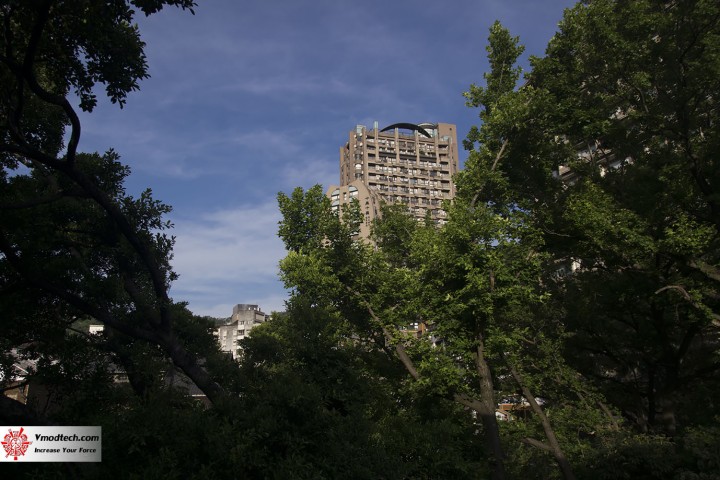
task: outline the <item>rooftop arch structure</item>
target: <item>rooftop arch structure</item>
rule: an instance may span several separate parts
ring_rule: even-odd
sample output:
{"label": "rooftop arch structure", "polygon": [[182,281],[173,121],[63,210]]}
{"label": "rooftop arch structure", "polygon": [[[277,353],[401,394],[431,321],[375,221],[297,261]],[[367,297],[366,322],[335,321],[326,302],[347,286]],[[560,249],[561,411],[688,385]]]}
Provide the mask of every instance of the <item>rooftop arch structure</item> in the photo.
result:
{"label": "rooftop arch structure", "polygon": [[408,123],[395,123],[384,128],[379,131],[383,132],[397,128],[399,128],[416,131],[422,135],[428,138],[433,138],[422,126],[414,124]]}

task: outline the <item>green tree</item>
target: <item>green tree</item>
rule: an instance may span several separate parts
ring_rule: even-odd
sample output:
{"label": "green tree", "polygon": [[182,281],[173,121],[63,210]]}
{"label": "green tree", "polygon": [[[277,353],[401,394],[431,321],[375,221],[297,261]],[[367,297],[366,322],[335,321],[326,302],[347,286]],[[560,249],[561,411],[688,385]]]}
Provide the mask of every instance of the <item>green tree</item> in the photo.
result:
{"label": "green tree", "polygon": [[[476,349],[475,358],[482,385],[485,377],[486,387],[480,391],[480,400],[486,402],[486,413],[493,412],[493,418],[487,418],[488,430],[498,432],[494,417],[496,393],[519,393],[533,413],[533,429],[527,421],[514,438],[506,435],[505,447],[495,446],[498,457],[508,452],[514,457],[522,449],[517,442],[536,447],[539,454],[551,453],[564,478],[575,478],[567,450],[580,449],[572,454],[581,455],[588,447],[581,437],[591,431],[605,430],[613,419],[599,414],[602,409],[592,390],[563,359],[562,353],[565,330],[546,284],[541,279],[548,257],[543,233],[533,221],[532,213],[520,202],[507,173],[513,167],[507,159],[523,151],[522,141],[533,129],[532,123],[526,124],[535,105],[535,91],[526,85],[518,88],[521,71],[515,62],[524,49],[497,21],[490,29],[488,51],[491,71],[485,75],[486,87],[473,85],[465,95],[468,106],[480,108],[481,126],[472,128],[464,145],[470,150],[465,170],[455,177],[459,194],[449,209],[449,223],[439,234],[442,247],[428,272],[443,272],[435,289],[447,293],[445,320],[436,320],[440,336],[449,339],[463,338]],[[521,473],[549,477],[556,474],[551,469],[539,474],[539,458],[533,470]],[[513,475],[519,475],[522,463],[513,462]],[[465,319],[454,324],[446,318]],[[546,439],[545,443],[536,439],[537,434]]]}
{"label": "green tree", "polygon": [[[507,131],[513,148],[505,149],[508,160],[500,166],[518,204],[532,214],[533,221],[544,234],[547,249],[556,260],[581,266],[572,276],[557,276],[550,265],[546,276],[565,312],[564,324],[574,334],[570,343],[577,368],[596,381],[638,429],[671,435],[704,417],[709,393],[718,387],[718,265],[719,259],[717,203],[718,171],[716,148],[719,133],[714,118],[717,102],[720,38],[717,6],[714,2],[688,1],[671,3],[598,1],[569,10],[544,59],[535,59],[528,89],[532,94],[526,114]],[[561,172],[566,181],[554,179]]]}
{"label": "green tree", "polygon": [[[527,378],[530,367],[523,368],[525,358],[542,351],[547,341],[535,349],[519,348],[520,340],[537,340],[555,324],[534,324],[532,309],[542,303],[542,293],[538,289],[540,258],[531,248],[539,237],[528,230],[522,212],[507,209],[504,217],[485,205],[468,206],[472,199],[449,207],[449,222],[442,230],[419,224],[400,206],[383,206],[381,219],[373,227],[376,250],[360,242],[350,242],[352,229],[331,213],[327,199],[319,196],[320,189],[304,192],[296,190],[291,201],[280,195],[283,210],[293,212],[313,198],[319,207],[304,209],[316,213],[316,217],[286,215],[281,222],[281,232],[294,232],[286,241],[289,247],[303,225],[313,224],[314,239],[296,247],[280,265],[287,286],[293,289],[292,302],[302,302],[337,311],[335,322],[344,322],[347,334],[367,343],[367,348],[397,357],[406,371],[409,388],[420,398],[439,397],[474,411],[482,424],[485,452],[476,452],[479,458],[489,457],[493,478],[505,478],[504,454],[495,414],[497,400],[493,377],[496,372],[512,372],[531,402],[536,401]],[[536,404],[544,433],[556,442],[554,453],[562,452],[540,407]],[[427,332],[418,339],[410,334],[414,323]],[[543,443],[527,439],[530,444],[548,449]],[[476,437],[471,434],[466,440],[474,445]],[[303,223],[293,228],[298,217]],[[494,373],[490,360],[497,362]],[[558,383],[556,376],[546,382]],[[555,362],[561,358],[553,351]],[[552,364],[548,359],[541,368]],[[535,386],[539,380],[534,371]],[[335,237],[331,232],[343,232]]]}
{"label": "green tree", "polygon": [[[291,303],[308,304],[335,312],[335,321],[346,325],[345,335],[354,339],[369,352],[379,352],[395,361],[396,365],[405,369],[405,379],[415,396],[425,400],[435,397],[471,408],[480,408],[478,402],[453,385],[458,375],[444,377],[439,373],[425,378],[416,362],[420,355],[409,347],[414,343],[406,331],[410,324],[423,321],[426,308],[421,306],[423,295],[415,258],[409,256],[409,242],[421,242],[417,223],[398,207],[383,206],[383,221],[375,226],[379,247],[377,251],[365,242],[352,240],[355,229],[353,221],[361,221],[352,213],[357,209],[352,207],[341,217],[332,213],[327,198],[319,196],[320,188],[314,187],[306,193],[296,189],[291,201],[296,207],[288,208],[287,196],[279,194],[282,211],[294,212],[312,198],[321,207],[305,209],[316,213],[311,218],[286,215],[280,223],[281,238],[285,241],[290,253],[281,263],[281,274],[287,287],[292,289]],[[320,229],[313,227],[317,237],[292,251],[295,235],[286,237],[281,232],[296,232],[307,224],[322,225]],[[422,227],[423,231],[432,236],[434,227]],[[484,453],[477,451],[475,461],[484,458]],[[464,421],[470,424],[471,417],[465,412]],[[477,443],[472,435],[468,437],[469,444]],[[391,253],[383,252],[383,244]],[[418,348],[424,345],[424,341],[417,343]],[[302,224],[296,224],[298,218],[302,218]],[[430,236],[423,240],[430,242]]]}
{"label": "green tree", "polygon": [[169,264],[173,241],[164,231],[171,225],[162,218],[170,208],[153,198],[149,189],[136,199],[125,194],[123,182],[129,172],[115,153],[85,154],[77,151],[81,128],[76,111],[67,97],[76,95],[83,110],[91,111],[96,104],[95,90],[103,85],[110,100],[122,106],[148,72],[138,28],[132,24],[136,9],[148,16],[169,5],[191,10],[192,0],[144,1],[62,1],[44,0],[35,2],[9,1],[0,6],[0,17],[4,32],[0,36],[0,137],[0,304],[3,311],[3,332],[12,347],[34,342],[48,345],[63,338],[66,328],[78,319],[89,316],[105,324],[108,334],[104,344],[126,368],[141,396],[147,384],[132,372],[142,370],[143,361],[136,345],[169,359],[215,402],[223,396],[223,390],[202,364],[202,356],[182,329],[195,328],[193,315],[169,298],[168,289],[175,276]]}
{"label": "green tree", "polygon": [[[696,456],[683,441],[684,432],[706,424],[714,416],[714,393],[718,388],[718,283],[717,154],[718,131],[716,123],[720,38],[719,13],[716,2],[693,1],[667,2],[602,0],[582,3],[567,12],[543,59],[533,59],[526,86],[498,98],[495,108],[482,110],[483,127],[474,131],[470,145],[479,144],[478,154],[471,153],[465,173],[458,178],[460,197],[473,199],[471,205],[506,206],[525,214],[527,227],[542,237],[535,248],[545,257],[541,272],[549,315],[554,315],[559,350],[585,386],[589,384],[611,403],[607,411],[617,408],[640,435],[630,435],[620,423],[614,433],[589,441],[595,448],[594,473],[583,467],[583,474],[608,478],[620,472],[670,479],[683,461],[679,455]],[[477,107],[488,95],[471,89],[468,103]],[[651,471],[652,450],[667,452]],[[688,468],[691,475],[712,472],[698,463]],[[624,468],[613,462],[619,458],[634,458]]]}
{"label": "green tree", "polygon": [[471,456],[473,445],[466,441],[473,426],[468,422],[462,422],[463,411],[438,407],[444,400],[436,398],[433,402],[417,402],[412,392],[404,388],[402,380],[405,376],[401,366],[379,348],[367,348],[367,344],[351,332],[356,330],[332,307],[305,304],[299,296],[289,303],[287,314],[279,315],[253,330],[253,335],[244,340],[241,366],[243,385],[240,408],[245,414],[241,420],[242,430],[250,433],[241,449],[252,453],[245,470],[250,478],[479,478],[483,465]]}

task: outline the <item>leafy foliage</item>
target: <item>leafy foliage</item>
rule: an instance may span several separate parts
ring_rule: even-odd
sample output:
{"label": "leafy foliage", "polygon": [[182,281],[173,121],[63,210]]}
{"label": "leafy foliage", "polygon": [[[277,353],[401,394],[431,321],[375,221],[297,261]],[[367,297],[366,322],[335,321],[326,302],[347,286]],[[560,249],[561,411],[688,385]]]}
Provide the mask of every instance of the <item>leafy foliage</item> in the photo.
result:
{"label": "leafy foliage", "polygon": [[[202,356],[189,352],[190,343],[181,332],[191,314],[171,300],[167,292],[175,276],[170,266],[173,238],[163,232],[172,225],[161,218],[171,209],[153,198],[149,189],[138,198],[127,197],[122,184],[129,172],[112,150],[103,155],[77,153],[80,131],[79,117],[66,97],[73,91],[86,111],[95,106],[95,88],[103,84],[110,100],[122,105],[128,95],[148,73],[141,39],[132,21],[136,7],[148,15],[168,5],[190,8],[194,4],[188,0],[127,2],[65,1],[45,0],[34,2],[6,1],[0,9],[2,24],[0,67],[2,82],[0,136],[0,187],[1,222],[0,233],[0,298],[11,346],[20,346],[29,342],[48,345],[62,338],[64,329],[77,319],[89,316],[104,324],[109,334],[102,346],[115,353],[142,397],[149,386],[134,352],[136,343],[146,343],[142,349],[158,349],[197,384],[212,400],[218,400],[224,392],[202,365]],[[68,142],[63,143],[66,127]]]}
{"label": "leafy foliage", "polygon": [[[681,468],[683,454],[672,441],[682,442],[683,432],[705,423],[713,416],[718,377],[718,224],[715,217],[717,156],[708,149],[718,135],[714,117],[717,86],[718,10],[715,2],[628,2],[607,0],[583,3],[568,11],[544,58],[534,59],[525,85],[517,90],[508,85],[494,107],[481,110],[482,127],[471,132],[468,145],[473,147],[465,171],[457,179],[461,199],[510,217],[522,211],[524,228],[533,233],[519,241],[537,252],[543,302],[532,313],[532,322],[509,336],[493,335],[504,351],[529,353],[515,357],[517,368],[525,383],[547,400],[557,436],[583,478],[653,477],[672,478]],[[598,458],[562,438],[571,416],[557,414],[569,405],[582,406],[571,392],[586,398],[589,389],[596,407],[607,402],[621,412],[626,423],[619,423],[612,412],[592,428],[583,428],[580,441],[592,447]],[[474,107],[489,97],[484,89],[473,88],[468,95]],[[548,369],[544,362],[555,357],[565,363],[562,368]],[[518,464],[537,465],[537,460],[525,454]],[[555,374],[559,389],[549,388]]]}

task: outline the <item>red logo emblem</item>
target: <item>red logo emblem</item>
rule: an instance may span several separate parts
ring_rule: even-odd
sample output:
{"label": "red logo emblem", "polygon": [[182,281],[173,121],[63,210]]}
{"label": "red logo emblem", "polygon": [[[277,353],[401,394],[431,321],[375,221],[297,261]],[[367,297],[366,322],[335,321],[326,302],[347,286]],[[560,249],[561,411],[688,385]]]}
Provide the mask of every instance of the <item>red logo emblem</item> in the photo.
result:
{"label": "red logo emblem", "polygon": [[9,433],[5,435],[3,440],[1,443],[6,453],[6,457],[13,456],[15,461],[17,461],[19,456],[24,456],[29,446],[33,442],[28,442],[27,435],[23,434],[24,429],[22,426],[19,431],[15,431],[9,430]]}

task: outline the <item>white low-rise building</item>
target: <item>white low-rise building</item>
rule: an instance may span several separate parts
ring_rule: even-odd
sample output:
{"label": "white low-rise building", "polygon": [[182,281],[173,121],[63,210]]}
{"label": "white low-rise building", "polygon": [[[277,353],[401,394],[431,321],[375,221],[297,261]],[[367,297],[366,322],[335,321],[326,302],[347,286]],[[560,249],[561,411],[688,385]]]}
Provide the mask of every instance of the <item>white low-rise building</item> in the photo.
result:
{"label": "white low-rise building", "polygon": [[250,304],[238,304],[233,307],[233,312],[228,324],[219,326],[217,330],[217,335],[221,350],[227,352],[231,353],[234,359],[238,359],[238,353],[239,341],[246,337],[255,326],[265,322],[270,317],[262,312],[258,305]]}

